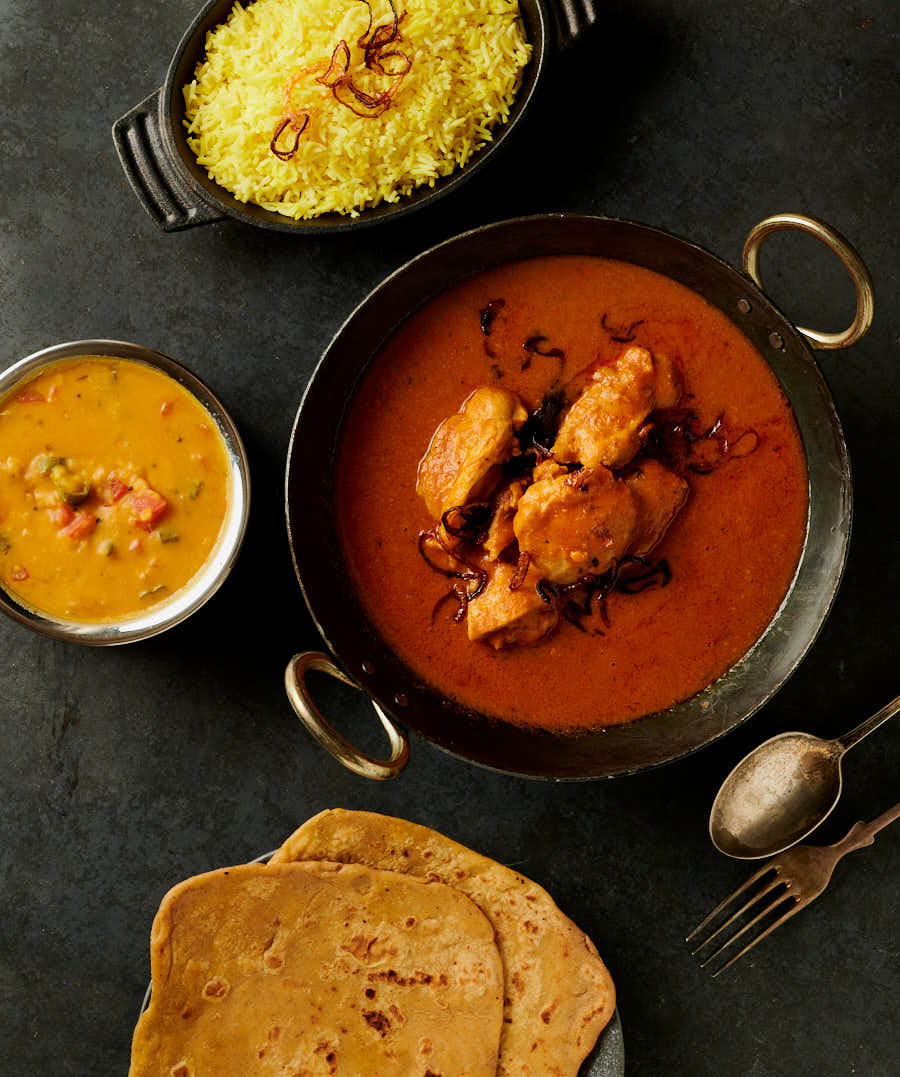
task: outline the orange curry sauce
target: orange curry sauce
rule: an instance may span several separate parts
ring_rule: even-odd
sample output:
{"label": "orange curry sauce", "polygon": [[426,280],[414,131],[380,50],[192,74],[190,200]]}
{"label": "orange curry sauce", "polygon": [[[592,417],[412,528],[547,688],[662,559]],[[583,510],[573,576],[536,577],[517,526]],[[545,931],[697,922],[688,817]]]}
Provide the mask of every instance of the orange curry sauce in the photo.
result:
{"label": "orange curry sauce", "polygon": [[[688,698],[722,675],[763,633],[789,588],[805,538],[808,499],[805,455],[791,409],[768,365],[729,320],[701,297],[671,279],[632,265],[593,257],[559,256],[515,262],[466,280],[425,305],[400,327],[373,363],[351,405],[338,452],[336,483],[339,532],[352,579],[375,627],[408,668],[440,692],[481,713],[514,722],[566,731],[625,722]],[[756,430],[760,440],[756,451],[707,475],[689,474],[689,501],[651,557],[666,557],[673,575],[669,586],[631,595],[612,593],[608,600],[609,628],[593,617],[586,634],[565,621],[541,644],[496,650],[468,640],[465,625],[452,622],[453,603],[446,603],[432,621],[432,609],[448,588],[448,581],[428,568],[417,551],[417,534],[434,523],[415,491],[417,466],[436,427],[479,385],[499,385],[520,394],[527,408],[534,409],[558,376],[564,381],[599,358],[614,359],[624,347],[610,338],[633,324],[635,343],[677,359],[684,373],[686,394],[682,404],[696,411],[701,428],[711,425],[722,411],[731,431]],[[523,343],[538,334],[549,339],[541,348],[562,348],[565,361],[535,355],[525,371]],[[488,339],[494,357],[487,355],[479,312],[500,297],[505,303]]]}

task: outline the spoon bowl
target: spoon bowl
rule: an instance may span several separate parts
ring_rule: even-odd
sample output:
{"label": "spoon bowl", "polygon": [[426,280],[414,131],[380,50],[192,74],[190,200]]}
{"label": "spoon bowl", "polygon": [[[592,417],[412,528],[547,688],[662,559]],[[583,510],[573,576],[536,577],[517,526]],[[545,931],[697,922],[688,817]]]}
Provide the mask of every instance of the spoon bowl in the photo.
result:
{"label": "spoon bowl", "polygon": [[713,805],[710,818],[710,836],[717,849],[736,859],[754,859],[775,855],[801,840],[827,818],[839,799],[842,786],[841,760],[844,750],[838,742],[823,740],[807,733],[787,732],[767,740],[734,768],[721,787]]}
{"label": "spoon bowl", "polygon": [[742,759],[723,782],[711,808],[709,831],[713,844],[723,853],[737,859],[759,859],[777,855],[802,840],[827,818],[839,800],[842,788],[841,760],[844,754],[866,736],[900,711],[899,695],[875,714],[841,737],[825,740],[805,732],[787,732],[769,739]]}

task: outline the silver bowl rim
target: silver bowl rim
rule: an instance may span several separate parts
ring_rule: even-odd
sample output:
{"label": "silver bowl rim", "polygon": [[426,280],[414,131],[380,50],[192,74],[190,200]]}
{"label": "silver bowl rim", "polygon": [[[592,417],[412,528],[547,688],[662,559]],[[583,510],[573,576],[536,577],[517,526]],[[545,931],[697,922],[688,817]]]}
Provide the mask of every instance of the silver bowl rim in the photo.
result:
{"label": "silver bowl rim", "polygon": [[16,622],[52,639],[92,646],[119,645],[150,638],[178,625],[202,606],[217,592],[231,571],[241,548],[249,519],[250,497],[250,477],[247,453],[237,428],[223,403],[201,379],[180,362],[157,350],[130,342],[98,338],[69,341],[44,348],[17,361],[0,373],[0,401],[28,377],[59,362],[80,357],[100,356],[138,362],[152,367],[169,376],[194,396],[212,418],[225,446],[231,480],[231,501],[216,545],[205,563],[190,582],[168,600],[139,615],[117,621],[100,623],[70,621],[39,612],[19,602],[0,586],[0,610]]}

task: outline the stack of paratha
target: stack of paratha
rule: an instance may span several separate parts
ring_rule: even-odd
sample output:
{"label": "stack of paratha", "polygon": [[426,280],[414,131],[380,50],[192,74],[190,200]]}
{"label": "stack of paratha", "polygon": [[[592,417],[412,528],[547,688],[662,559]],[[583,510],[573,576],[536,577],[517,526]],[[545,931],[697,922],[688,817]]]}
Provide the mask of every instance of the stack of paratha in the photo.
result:
{"label": "stack of paratha", "polygon": [[574,1077],[615,1009],[613,982],[589,939],[559,911],[547,893],[529,880],[425,827],[372,813],[333,810],[314,817],[291,836],[268,864],[217,870],[177,885],[164,899],[151,933],[153,996],[135,1031],[130,1077],[320,1077]]}

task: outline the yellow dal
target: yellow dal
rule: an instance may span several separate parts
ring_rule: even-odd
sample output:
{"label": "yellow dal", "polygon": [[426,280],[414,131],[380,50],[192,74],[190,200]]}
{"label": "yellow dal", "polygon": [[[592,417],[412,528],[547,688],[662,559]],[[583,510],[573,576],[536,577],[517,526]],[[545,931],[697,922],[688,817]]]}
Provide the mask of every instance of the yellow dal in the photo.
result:
{"label": "yellow dal", "polygon": [[[64,620],[115,623],[169,600],[197,574],[214,549],[225,517],[230,490],[230,475],[225,446],[214,422],[202,405],[172,378],[145,364],[108,357],[88,357],[54,364],[33,379],[13,389],[0,404],[0,586],[29,608]],[[110,506],[102,503],[109,473],[139,491],[145,482],[169,503],[164,515],[149,531],[133,523],[131,492]],[[89,498],[67,510],[51,475],[39,473],[48,458],[63,458],[62,474],[83,478],[92,485]],[[93,532],[80,540],[62,535],[59,512],[91,513],[97,521]]]}

